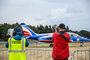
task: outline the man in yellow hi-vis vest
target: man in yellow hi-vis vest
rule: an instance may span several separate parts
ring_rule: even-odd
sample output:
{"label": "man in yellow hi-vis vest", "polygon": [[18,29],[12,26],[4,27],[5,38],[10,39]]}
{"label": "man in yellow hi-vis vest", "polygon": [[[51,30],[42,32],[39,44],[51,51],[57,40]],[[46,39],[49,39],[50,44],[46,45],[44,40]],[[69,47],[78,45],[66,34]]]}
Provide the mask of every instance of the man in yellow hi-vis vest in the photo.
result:
{"label": "man in yellow hi-vis vest", "polygon": [[22,38],[22,29],[19,27],[15,27],[13,31],[13,33],[15,36],[9,38],[6,44],[7,49],[8,47],[9,53],[9,60],[26,60],[26,58],[25,47],[29,46],[29,42],[24,38]]}

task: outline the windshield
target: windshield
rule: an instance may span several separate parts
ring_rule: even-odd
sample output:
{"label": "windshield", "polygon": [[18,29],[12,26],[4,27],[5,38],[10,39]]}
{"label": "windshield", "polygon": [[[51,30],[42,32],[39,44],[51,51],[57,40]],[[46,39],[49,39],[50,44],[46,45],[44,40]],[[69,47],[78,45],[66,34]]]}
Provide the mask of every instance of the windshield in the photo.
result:
{"label": "windshield", "polygon": [[70,36],[77,37],[82,37],[78,35],[78,34],[70,32],[66,32],[69,33]]}

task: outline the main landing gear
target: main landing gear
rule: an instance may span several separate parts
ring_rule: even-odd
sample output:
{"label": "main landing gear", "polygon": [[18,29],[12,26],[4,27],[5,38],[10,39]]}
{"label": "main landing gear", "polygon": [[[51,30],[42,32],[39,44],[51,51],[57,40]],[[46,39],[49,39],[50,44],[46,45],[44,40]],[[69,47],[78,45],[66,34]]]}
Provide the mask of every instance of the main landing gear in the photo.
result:
{"label": "main landing gear", "polygon": [[50,44],[50,47],[53,47],[53,44]]}
{"label": "main landing gear", "polygon": [[83,47],[84,45],[82,41],[80,47]]}

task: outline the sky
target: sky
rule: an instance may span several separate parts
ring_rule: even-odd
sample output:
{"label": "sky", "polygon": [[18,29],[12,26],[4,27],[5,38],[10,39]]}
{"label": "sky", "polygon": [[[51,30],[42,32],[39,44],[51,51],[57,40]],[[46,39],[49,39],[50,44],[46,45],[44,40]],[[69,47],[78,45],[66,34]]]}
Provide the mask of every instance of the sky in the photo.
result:
{"label": "sky", "polygon": [[17,22],[19,23],[19,24],[23,22],[27,24],[25,25],[30,25],[35,26],[40,25],[40,24],[44,26],[48,25],[52,25],[51,26],[56,24],[57,25],[61,24],[59,23],[63,23],[67,26],[69,26],[69,29],[76,31],[77,29],[77,31],[84,30],[90,31],[90,0],[0,0],[0,22],[1,24],[6,23],[13,24]]}

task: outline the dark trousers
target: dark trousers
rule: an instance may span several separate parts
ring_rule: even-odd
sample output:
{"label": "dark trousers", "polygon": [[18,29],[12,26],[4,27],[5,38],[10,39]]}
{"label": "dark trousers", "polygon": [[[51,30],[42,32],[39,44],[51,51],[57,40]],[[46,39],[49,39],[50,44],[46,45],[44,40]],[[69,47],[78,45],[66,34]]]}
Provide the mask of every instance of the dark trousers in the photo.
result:
{"label": "dark trousers", "polygon": [[68,60],[68,58],[64,59],[52,59],[55,60]]}

